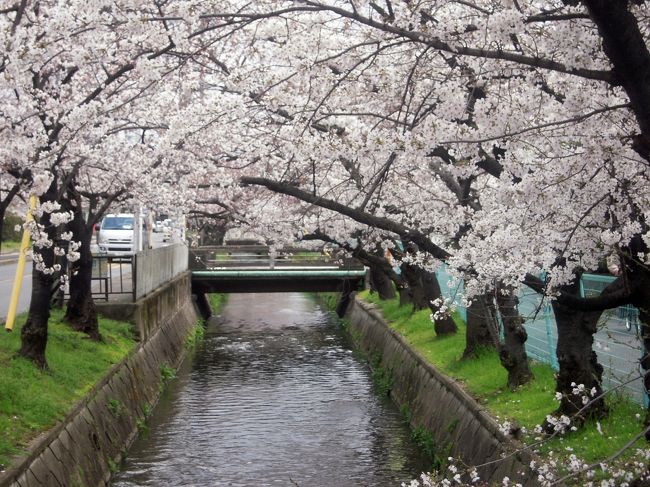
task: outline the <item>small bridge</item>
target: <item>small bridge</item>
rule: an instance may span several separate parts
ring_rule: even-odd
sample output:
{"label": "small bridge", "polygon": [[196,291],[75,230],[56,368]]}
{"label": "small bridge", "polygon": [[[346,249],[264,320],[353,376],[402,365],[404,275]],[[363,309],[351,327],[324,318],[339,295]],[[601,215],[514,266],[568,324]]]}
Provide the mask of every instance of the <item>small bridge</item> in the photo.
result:
{"label": "small bridge", "polygon": [[320,253],[298,248],[283,249],[275,253],[271,253],[268,247],[259,245],[244,245],[240,246],[218,246],[189,249],[189,268],[192,273],[192,289],[194,294],[217,293],[302,292],[329,291],[348,292],[359,288],[363,283],[366,271],[361,263],[353,259],[335,257]]}

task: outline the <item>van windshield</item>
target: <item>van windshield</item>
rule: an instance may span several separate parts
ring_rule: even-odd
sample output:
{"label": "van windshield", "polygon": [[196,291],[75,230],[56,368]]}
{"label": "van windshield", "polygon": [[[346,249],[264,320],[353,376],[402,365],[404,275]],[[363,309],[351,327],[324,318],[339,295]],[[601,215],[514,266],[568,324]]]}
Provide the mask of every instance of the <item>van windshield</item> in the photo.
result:
{"label": "van windshield", "polygon": [[106,216],[103,221],[101,228],[107,230],[133,230],[133,220],[134,220],[132,216]]}

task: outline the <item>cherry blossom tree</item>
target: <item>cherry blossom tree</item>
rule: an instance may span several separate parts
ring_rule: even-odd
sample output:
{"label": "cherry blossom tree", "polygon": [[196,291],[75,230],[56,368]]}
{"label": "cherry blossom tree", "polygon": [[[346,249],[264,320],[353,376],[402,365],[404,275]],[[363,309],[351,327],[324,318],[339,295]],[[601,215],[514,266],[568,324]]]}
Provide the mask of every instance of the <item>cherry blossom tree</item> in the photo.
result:
{"label": "cherry blossom tree", "polygon": [[[375,198],[381,213],[392,206],[392,201],[414,189],[445,195],[443,208],[408,203],[413,211],[404,219],[430,236],[450,254],[446,258],[460,276],[471,279],[467,291],[475,296],[495,287],[516,288],[525,281],[551,296],[560,294],[556,302],[579,306],[587,313],[631,301],[638,303],[645,256],[645,167],[643,97],[647,34],[643,29],[644,8],[619,1],[615,17],[626,44],[617,42],[613,29],[602,25],[603,4],[588,2],[535,2],[522,6],[516,2],[347,2],[302,1],[216,15],[220,20],[245,27],[255,24],[255,49],[248,62],[232,72],[241,92],[248,92],[272,109],[266,112],[270,126],[258,127],[266,161],[276,162],[266,173],[268,179],[312,190],[317,199],[336,188],[337,199],[363,206]],[[582,300],[568,287],[584,269],[595,269],[600,261],[613,253],[626,260],[627,285],[594,301]],[[568,374],[585,375],[598,385],[598,374],[591,360],[593,327],[579,325],[580,317],[559,321],[583,331],[579,337],[561,332],[560,365]],[[466,201],[478,201],[480,206],[449,204],[449,187],[439,190],[431,185],[431,173],[458,186]],[[382,167],[406,177],[384,189]],[[365,170],[377,176],[360,192],[357,178]],[[356,179],[357,200],[341,188],[344,180],[352,190]],[[437,171],[422,167],[435,155]],[[547,282],[539,281],[539,272],[546,271]],[[398,162],[388,162],[396,150]],[[560,391],[571,385],[560,383]]]}
{"label": "cherry blossom tree", "polygon": [[[151,6],[76,4],[51,18],[42,14],[57,2],[43,4],[37,12],[26,2],[3,9],[4,38],[11,47],[2,62],[8,110],[2,130],[13,137],[3,158],[52,173],[56,182],[120,176],[149,184],[126,183],[123,190],[142,200],[160,192],[160,205],[176,204],[203,215],[233,218],[273,241],[320,233],[340,243],[352,241],[371,256],[400,242],[419,251],[402,255],[404,265],[428,274],[445,262],[466,284],[467,297],[483,316],[502,312],[507,337],[497,344],[504,364],[514,364],[512,387],[529,377],[523,348],[526,337],[516,310],[516,293],[524,283],[552,298],[559,326],[559,392],[568,394],[575,377],[584,378],[584,386],[600,388],[600,375],[591,344],[601,310],[629,302],[641,308],[641,320],[647,322],[647,269],[648,57],[647,7],[641,2],[575,1],[423,1],[273,1],[252,4],[233,1],[166,3]],[[580,273],[597,268],[606,259],[620,259],[622,275],[602,297],[583,299],[576,293]],[[105,161],[127,149],[130,164],[107,171]],[[249,186],[264,186],[282,197],[269,198]],[[494,340],[495,333],[476,333],[477,341]],[[561,402],[560,412],[575,412],[577,406]],[[138,144],[116,135],[139,134]],[[70,33],[58,40],[51,32]]]}
{"label": "cherry blossom tree", "polygon": [[[147,117],[132,122],[129,117],[144,114],[133,110],[134,104],[149,90],[155,89],[170,71],[188,61],[178,46],[187,35],[180,26],[169,28],[166,24],[143,21],[142,16],[158,14],[163,5],[134,9],[131,2],[24,2],[9,4],[0,11],[2,43],[6,48],[1,56],[0,68],[3,109],[0,130],[9,143],[2,146],[2,159],[11,162],[13,168],[39,175],[47,184],[37,184],[35,175],[32,179],[32,191],[42,195],[34,229],[40,233],[34,244],[34,261],[37,271],[33,275],[32,297],[27,322],[23,329],[21,354],[44,368],[50,296],[55,272],[54,254],[61,251],[56,245],[56,227],[70,219],[76,213],[75,227],[82,238],[84,259],[77,266],[88,268],[88,230],[96,212],[83,228],[80,217],[84,178],[95,179],[95,184],[116,179],[126,181],[114,194],[124,191],[156,161],[151,148],[129,150],[133,144],[127,138],[112,136],[130,122],[145,125]],[[67,193],[70,197],[68,207],[76,209],[62,220],[56,212]],[[67,259],[72,262],[79,259],[79,242],[70,242]],[[85,282],[88,272],[81,272],[76,280]],[[127,150],[132,159],[122,158]],[[90,326],[91,336],[99,336]],[[77,318],[68,313],[73,322]]]}

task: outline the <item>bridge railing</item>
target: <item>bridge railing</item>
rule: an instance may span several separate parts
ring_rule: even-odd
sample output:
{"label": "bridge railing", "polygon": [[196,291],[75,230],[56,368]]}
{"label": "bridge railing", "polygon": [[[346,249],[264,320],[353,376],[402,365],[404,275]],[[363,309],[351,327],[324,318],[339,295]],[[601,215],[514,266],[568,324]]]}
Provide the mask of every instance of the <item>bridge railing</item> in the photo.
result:
{"label": "bridge railing", "polygon": [[316,251],[308,251],[301,248],[289,247],[273,252],[266,246],[245,245],[247,246],[219,246],[192,248],[189,251],[189,270],[216,270],[239,269],[287,269],[305,267],[321,267],[325,269],[363,269],[363,265],[354,259],[333,256]]}

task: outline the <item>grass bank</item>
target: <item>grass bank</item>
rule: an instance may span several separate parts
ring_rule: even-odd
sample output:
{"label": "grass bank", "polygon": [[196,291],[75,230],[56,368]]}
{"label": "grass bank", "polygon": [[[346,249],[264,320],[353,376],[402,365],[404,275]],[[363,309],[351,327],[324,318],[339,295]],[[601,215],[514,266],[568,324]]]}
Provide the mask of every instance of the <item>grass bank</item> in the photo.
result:
{"label": "grass bank", "polygon": [[[413,312],[411,306],[400,307],[398,299],[382,302],[377,295],[365,291],[359,294],[361,298],[378,306],[391,327],[401,334],[410,345],[432,364],[447,375],[456,379],[471,395],[500,421],[514,421],[532,432],[521,439],[529,444],[535,441],[536,436],[532,431],[536,425],[541,424],[547,415],[556,409],[558,404],[554,398],[555,386],[554,370],[547,364],[532,362],[531,366],[535,379],[529,384],[512,391],[506,386],[507,373],[500,363],[496,351],[486,349],[475,359],[461,360],[465,344],[465,323],[457,316],[453,316],[459,328],[457,335],[439,337],[435,335],[428,310]],[[610,410],[609,417],[599,422],[589,421],[582,429],[548,441],[539,447],[540,453],[548,455],[551,451],[560,464],[572,454],[590,463],[603,460],[620,449],[643,428],[643,409],[629,399],[616,395],[611,395],[607,399]],[[620,458],[621,463],[635,456],[635,448],[630,448]],[[645,447],[645,442],[638,442],[638,447]]]}
{"label": "grass bank", "polygon": [[8,240],[6,241],[2,241],[1,246],[1,253],[9,253],[18,251],[20,248],[21,242],[19,241]]}
{"label": "grass bank", "polygon": [[21,453],[32,439],[64,418],[70,410],[107,372],[113,365],[119,363],[134,347],[136,343],[132,335],[129,324],[106,319],[100,317],[100,330],[104,341],[98,343],[87,339],[84,334],[73,331],[62,322],[63,310],[52,310],[46,355],[50,370],[41,372],[31,362],[15,355],[20,347],[20,331],[26,319],[25,315],[19,316],[13,333],[0,333],[0,470],[8,466],[12,456]]}

